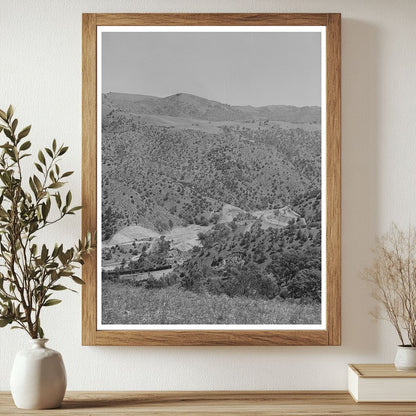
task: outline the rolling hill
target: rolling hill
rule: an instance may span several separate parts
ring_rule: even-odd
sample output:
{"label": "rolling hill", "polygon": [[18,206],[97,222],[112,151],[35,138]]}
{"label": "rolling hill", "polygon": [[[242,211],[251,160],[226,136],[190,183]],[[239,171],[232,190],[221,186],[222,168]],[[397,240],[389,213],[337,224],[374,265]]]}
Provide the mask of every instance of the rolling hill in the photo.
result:
{"label": "rolling hill", "polygon": [[284,286],[289,296],[320,301],[321,263],[321,111],[319,107],[298,107],[274,105],[261,107],[232,106],[189,94],[179,93],[163,98],[141,95],[109,93],[102,96],[102,225],[103,249],[113,277],[119,273],[144,273],[162,266],[171,269],[167,280],[148,282],[149,288],[176,283],[188,290],[257,298],[274,298]]}
{"label": "rolling hill", "polygon": [[[165,233],[173,228],[195,224],[202,226],[217,222],[226,203],[248,212],[297,205],[304,210],[304,218],[316,217],[316,204],[308,201],[316,196],[308,196],[312,190],[320,190],[320,128],[310,129],[311,123],[319,123],[320,109],[316,107],[297,108],[288,106],[246,107],[235,107],[187,94],[177,94],[164,98],[126,94],[110,93],[103,95],[102,152],[103,235],[106,240],[126,226],[137,225]],[[296,119],[296,127],[287,126]]]}
{"label": "rolling hill", "polygon": [[302,123],[320,123],[321,117],[320,107],[300,107],[277,105],[272,105],[259,107],[245,106],[232,106],[200,97],[191,94],[179,93],[164,98],[142,95],[115,93],[111,93],[103,94],[103,112],[104,118],[112,110],[120,110],[136,114],[156,115],[158,116],[185,117],[195,119],[214,121],[227,121],[265,119],[276,121]]}

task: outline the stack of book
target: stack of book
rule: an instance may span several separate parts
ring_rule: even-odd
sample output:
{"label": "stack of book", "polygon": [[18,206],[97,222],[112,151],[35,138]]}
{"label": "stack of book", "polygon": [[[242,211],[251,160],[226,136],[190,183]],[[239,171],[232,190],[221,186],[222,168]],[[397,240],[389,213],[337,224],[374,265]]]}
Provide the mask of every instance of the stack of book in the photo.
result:
{"label": "stack of book", "polygon": [[416,371],[398,371],[393,364],[349,364],[348,369],[348,388],[350,393],[356,402],[416,402]]}

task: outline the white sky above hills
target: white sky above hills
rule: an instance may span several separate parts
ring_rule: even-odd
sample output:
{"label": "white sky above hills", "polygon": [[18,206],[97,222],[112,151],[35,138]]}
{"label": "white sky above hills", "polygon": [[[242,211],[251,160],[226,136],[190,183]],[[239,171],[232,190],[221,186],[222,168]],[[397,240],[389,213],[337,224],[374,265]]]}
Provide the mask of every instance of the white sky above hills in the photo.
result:
{"label": "white sky above hills", "polygon": [[102,34],[102,92],[120,92],[165,97],[180,92],[192,94],[231,105],[247,105],[260,106],[276,104],[302,106],[321,105],[321,33],[287,33],[283,32],[253,33],[181,33],[106,32]]}

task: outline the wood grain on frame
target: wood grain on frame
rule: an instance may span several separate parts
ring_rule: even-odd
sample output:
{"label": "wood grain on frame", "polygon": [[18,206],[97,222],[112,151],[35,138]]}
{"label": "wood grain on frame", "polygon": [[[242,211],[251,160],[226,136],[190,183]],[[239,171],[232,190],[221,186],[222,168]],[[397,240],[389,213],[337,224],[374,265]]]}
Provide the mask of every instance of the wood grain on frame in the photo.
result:
{"label": "wood grain on frame", "polygon": [[[94,14],[83,14],[82,55],[82,136],[82,203],[83,207],[82,214],[82,235],[85,235],[88,231],[97,229],[97,164],[96,104],[96,25]],[[96,280],[97,268],[97,254],[95,250],[92,255],[87,257],[83,266],[82,275],[86,283],[82,291],[82,345],[94,345],[97,325],[97,284]]]}
{"label": "wood grain on frame", "polygon": [[327,254],[327,295],[326,299],[327,311],[327,330],[178,330],[146,330],[142,331],[130,330],[97,330],[97,252],[87,259],[83,268],[83,278],[86,283],[82,291],[82,345],[89,345],[285,345],[340,345],[341,341],[341,297],[340,288],[341,254],[340,236],[341,231],[340,144],[341,129],[340,124],[341,107],[340,94],[340,40],[341,14],[83,14],[82,80],[83,96],[82,135],[83,139],[82,154],[83,173],[82,186],[82,202],[83,206],[82,223],[83,234],[97,227],[97,93],[96,84],[97,55],[96,32],[97,26],[228,26],[326,26],[327,62]]}
{"label": "wood grain on frame", "polygon": [[223,13],[201,14],[196,13],[184,14],[173,14],[175,13],[163,14],[156,13],[150,14],[95,14],[96,22],[97,26],[240,26],[307,26],[326,26],[329,14],[267,14]]}
{"label": "wood grain on frame", "polygon": [[329,14],[327,28],[327,148],[327,245],[327,252],[326,256],[327,270],[327,317],[328,345],[341,345],[341,238],[341,119],[341,53],[340,49],[341,41],[341,14]]}

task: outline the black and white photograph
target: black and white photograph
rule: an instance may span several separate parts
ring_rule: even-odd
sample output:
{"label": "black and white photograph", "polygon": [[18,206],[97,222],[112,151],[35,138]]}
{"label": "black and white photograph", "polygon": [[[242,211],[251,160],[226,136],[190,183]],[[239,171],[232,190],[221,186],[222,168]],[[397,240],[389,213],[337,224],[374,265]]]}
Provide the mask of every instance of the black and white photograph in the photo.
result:
{"label": "black and white photograph", "polygon": [[99,34],[98,83],[98,271],[99,324],[103,327],[204,328],[321,328],[325,319],[325,160],[325,57],[322,38],[326,34],[319,28],[234,28],[230,30],[195,28],[162,30],[159,26],[156,30],[103,28]]}

